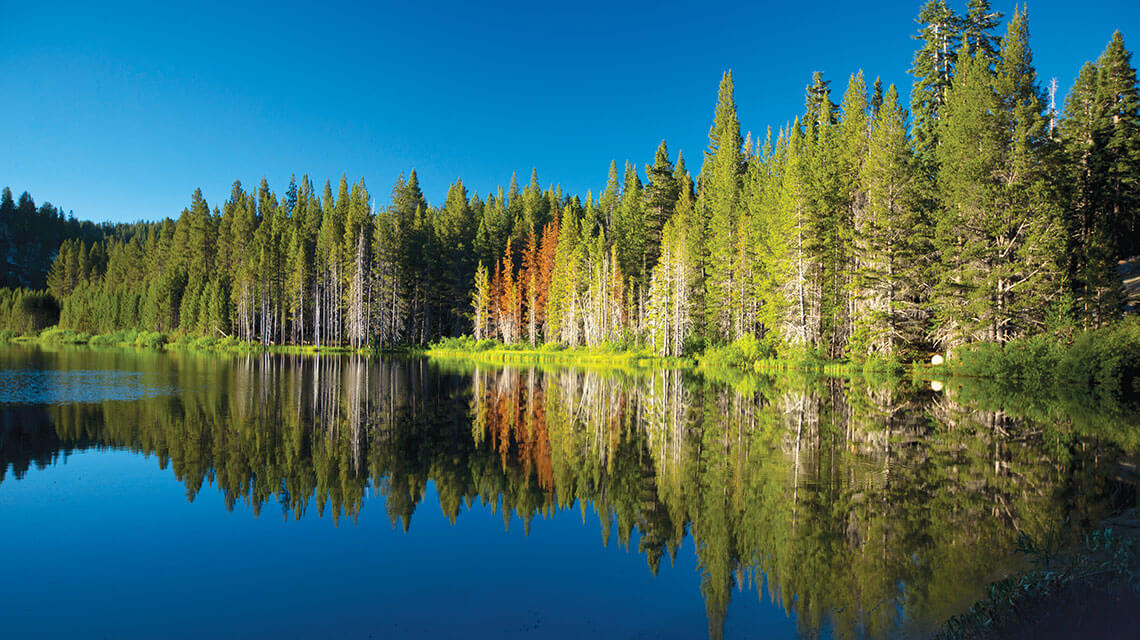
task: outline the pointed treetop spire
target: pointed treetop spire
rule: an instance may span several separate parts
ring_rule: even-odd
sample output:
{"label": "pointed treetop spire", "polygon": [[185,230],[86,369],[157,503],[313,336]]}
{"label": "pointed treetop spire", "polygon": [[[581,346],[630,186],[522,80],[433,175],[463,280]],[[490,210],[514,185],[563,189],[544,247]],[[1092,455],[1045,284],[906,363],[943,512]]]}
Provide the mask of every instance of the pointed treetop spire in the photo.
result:
{"label": "pointed treetop spire", "polygon": [[990,60],[995,60],[998,52],[999,37],[993,33],[999,24],[1003,16],[1001,12],[992,10],[989,0],[969,0],[966,16],[961,19],[961,36],[963,43],[968,45],[972,50]]}

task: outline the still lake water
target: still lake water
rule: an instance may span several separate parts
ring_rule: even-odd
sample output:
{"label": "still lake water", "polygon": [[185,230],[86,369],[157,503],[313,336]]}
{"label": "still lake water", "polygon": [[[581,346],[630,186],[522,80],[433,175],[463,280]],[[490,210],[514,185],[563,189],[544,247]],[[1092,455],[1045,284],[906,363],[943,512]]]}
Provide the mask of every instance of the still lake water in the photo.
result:
{"label": "still lake water", "polygon": [[4,637],[256,637],[273,636],[571,638],[923,637],[982,595],[985,584],[1023,565],[1012,553],[1017,533],[1078,535],[1117,510],[1138,504],[1134,468],[1140,433],[1134,418],[1096,399],[1015,397],[987,388],[934,390],[927,384],[793,376],[708,378],[671,370],[635,374],[589,370],[475,367],[469,363],[342,356],[231,355],[0,347],[0,529],[5,551],[0,608]]}

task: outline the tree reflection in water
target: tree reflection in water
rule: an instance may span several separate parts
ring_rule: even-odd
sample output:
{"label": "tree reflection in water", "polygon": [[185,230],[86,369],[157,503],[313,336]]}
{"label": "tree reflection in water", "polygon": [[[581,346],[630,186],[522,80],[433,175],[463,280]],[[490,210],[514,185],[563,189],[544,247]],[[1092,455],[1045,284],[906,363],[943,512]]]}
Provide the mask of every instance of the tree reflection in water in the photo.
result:
{"label": "tree reflection in water", "polygon": [[573,508],[592,509],[601,518],[603,543],[637,549],[655,575],[664,557],[675,558],[684,539],[690,536],[697,552],[711,637],[719,637],[732,591],[754,591],[795,613],[803,634],[876,637],[929,630],[976,599],[986,583],[1012,567],[1009,550],[1020,531],[1039,537],[1069,521],[1079,533],[1114,510],[1137,502],[1135,487],[1119,477],[1116,461],[1134,452],[1128,416],[1117,413],[1099,420],[1089,412],[970,390],[935,391],[918,385],[788,375],[717,380],[671,369],[638,374],[579,370],[495,369],[420,360],[260,355],[236,357],[118,352],[35,352],[4,356],[38,368],[71,368],[136,370],[174,382],[179,393],[95,404],[0,404],[0,483],[10,468],[16,479],[77,449],[111,447],[156,456],[161,468],[171,467],[192,501],[207,483],[219,488],[229,509],[242,502],[257,515],[268,505],[295,519],[313,514],[355,521],[369,492],[379,492],[391,523],[407,531],[431,481],[445,516],[453,523],[476,500],[524,523]]}

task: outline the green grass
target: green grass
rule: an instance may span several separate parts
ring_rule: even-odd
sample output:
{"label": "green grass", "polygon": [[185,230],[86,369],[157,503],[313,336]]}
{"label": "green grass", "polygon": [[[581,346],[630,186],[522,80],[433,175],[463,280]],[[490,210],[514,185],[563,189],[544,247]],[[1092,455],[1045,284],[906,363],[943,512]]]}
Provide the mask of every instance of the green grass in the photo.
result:
{"label": "green grass", "polygon": [[657,367],[668,368],[688,367],[694,365],[691,359],[659,356],[643,348],[628,348],[612,344],[595,347],[583,347],[567,348],[557,343],[549,343],[538,346],[523,344],[503,344],[496,341],[486,340],[477,341],[471,337],[444,338],[430,346],[424,353],[430,357],[446,359],[462,358],[488,364],[509,365],[509,364],[631,368],[640,369]]}
{"label": "green grass", "polygon": [[[246,353],[290,353],[294,354],[343,353],[370,354],[379,351],[371,348],[356,349],[343,346],[325,346],[318,348],[312,345],[265,345],[255,342],[246,342],[231,336],[221,337],[184,335],[171,336],[165,333],[133,329],[120,330],[110,333],[93,335],[57,327],[50,327],[37,333],[21,334],[11,330],[0,331],[0,344],[38,344],[48,346],[83,346],[95,348],[140,348],[158,350]],[[396,349],[401,353],[417,353],[423,350],[411,349]]]}

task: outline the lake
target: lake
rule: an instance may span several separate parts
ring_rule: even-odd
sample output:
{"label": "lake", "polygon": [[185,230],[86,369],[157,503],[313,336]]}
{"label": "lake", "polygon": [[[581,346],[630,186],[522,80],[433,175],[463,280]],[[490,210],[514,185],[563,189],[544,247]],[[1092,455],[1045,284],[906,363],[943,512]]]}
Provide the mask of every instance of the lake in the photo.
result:
{"label": "lake", "polygon": [[6,550],[0,602],[5,637],[133,637],[272,636],[578,638],[924,637],[983,595],[987,583],[1027,565],[1014,551],[1018,536],[1079,535],[1137,500],[1133,461],[1138,448],[1134,418],[1094,398],[1041,398],[979,383],[971,387],[906,380],[843,379],[789,374],[771,377],[661,370],[643,372],[542,368],[492,368],[461,361],[347,356],[243,355],[0,346],[0,525]]}

